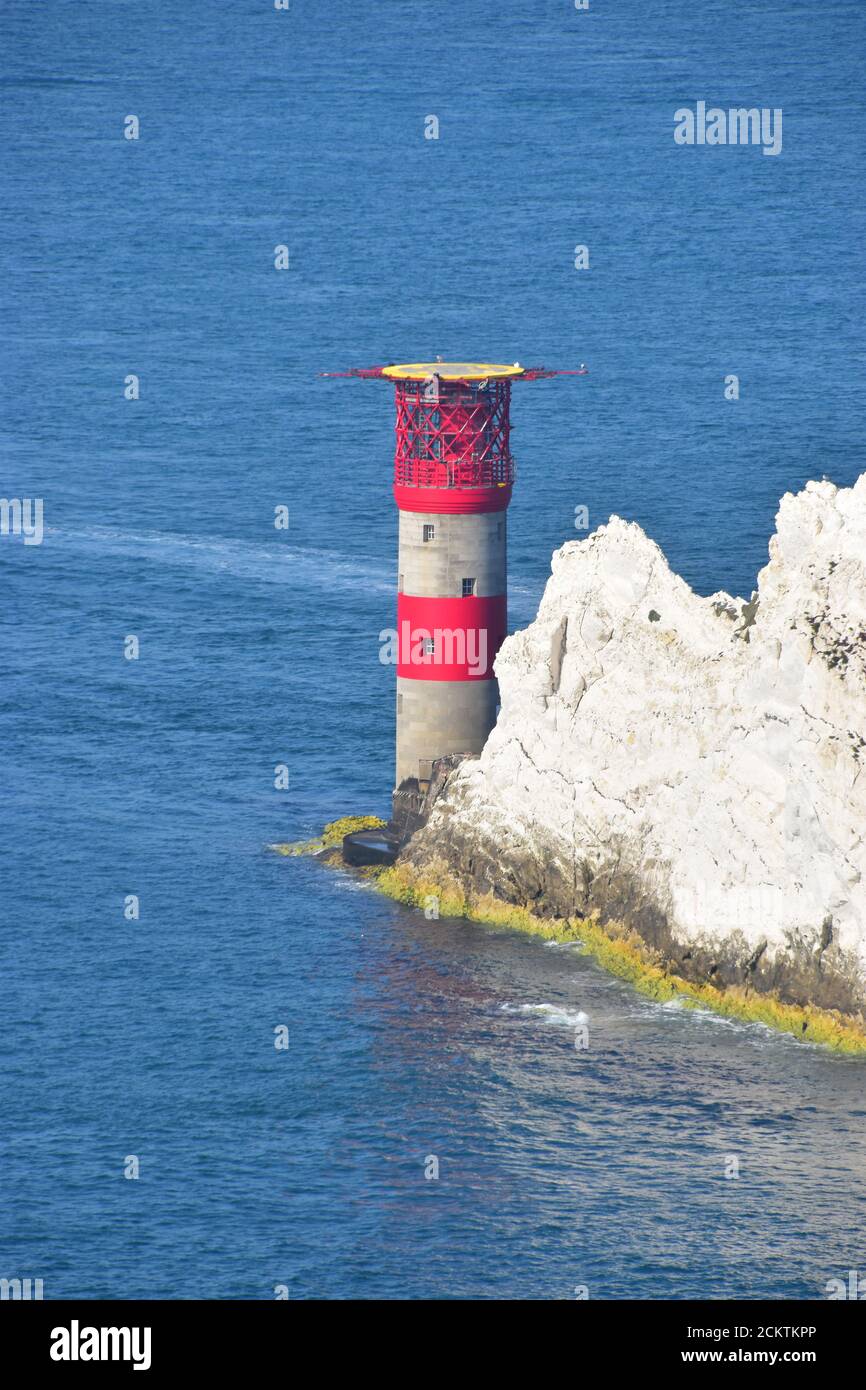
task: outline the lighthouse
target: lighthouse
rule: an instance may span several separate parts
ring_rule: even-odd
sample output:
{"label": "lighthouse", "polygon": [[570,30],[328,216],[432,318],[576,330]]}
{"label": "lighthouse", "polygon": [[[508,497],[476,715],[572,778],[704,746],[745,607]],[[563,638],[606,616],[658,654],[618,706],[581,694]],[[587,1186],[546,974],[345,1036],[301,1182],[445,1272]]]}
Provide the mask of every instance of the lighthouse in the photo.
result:
{"label": "lighthouse", "polygon": [[399,515],[396,643],[396,791],[424,790],[436,759],[447,754],[479,753],[496,721],[498,693],[492,666],[507,629],[507,512],[515,479],[510,443],[510,403],[512,382],[561,374],[543,369],[504,364],[437,361],[357,369],[344,375],[391,380],[396,390],[396,440],[393,489]]}

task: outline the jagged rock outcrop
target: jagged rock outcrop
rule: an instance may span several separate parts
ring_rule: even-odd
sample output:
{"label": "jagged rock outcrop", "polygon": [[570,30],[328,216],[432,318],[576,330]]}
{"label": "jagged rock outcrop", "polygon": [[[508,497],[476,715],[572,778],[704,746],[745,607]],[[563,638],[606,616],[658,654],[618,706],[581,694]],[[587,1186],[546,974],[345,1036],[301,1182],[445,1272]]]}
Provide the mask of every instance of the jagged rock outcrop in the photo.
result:
{"label": "jagged rock outcrop", "polygon": [[557,915],[599,913],[630,924],[686,978],[773,988],[786,1000],[863,1013],[866,998],[866,475],[847,491],[823,481],[782,499],[768,563],[750,600],[696,596],[639,527],[615,517],[584,541],[567,543],[553,555],[552,573],[534,623],[507,639],[495,664],[502,698],[499,719],[481,755],[452,770],[425,823],[403,855],[414,867],[443,869],[467,887]]}

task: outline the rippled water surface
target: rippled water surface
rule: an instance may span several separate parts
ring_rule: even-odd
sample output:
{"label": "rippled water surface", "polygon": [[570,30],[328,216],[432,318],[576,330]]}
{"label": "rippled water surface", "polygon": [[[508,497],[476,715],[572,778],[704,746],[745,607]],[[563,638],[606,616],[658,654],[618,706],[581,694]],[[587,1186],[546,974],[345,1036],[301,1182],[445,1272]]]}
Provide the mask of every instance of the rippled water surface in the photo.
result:
{"label": "rippled water surface", "polygon": [[[6,0],[0,19],[5,65],[2,139],[9,174],[0,224],[7,326],[3,348],[2,494],[44,498],[47,531],[41,547],[1,537],[3,862],[0,1276],[43,1277],[46,1296],[183,1297],[362,1296],[591,1297],[820,1297],[827,1280],[862,1265],[866,1135],[863,1067],[762,1030],[645,1001],[574,951],[459,922],[432,923],[311,862],[274,857],[266,844],[307,835],[338,813],[387,810],[392,767],[393,673],[378,663],[378,632],[392,623],[396,526],[389,488],[391,393],[380,383],[320,380],[322,370],[437,354],[591,366],[590,376],[515,387],[516,492],[510,529],[511,626],[531,619],[556,545],[573,536],[574,507],[588,505],[592,527],[616,512],[641,522],[698,591],[751,591],[781,493],[823,473],[848,486],[863,466],[862,6],[858,3],[598,4],[579,14],[568,4],[296,4],[284,15],[255,0],[217,6],[49,4],[39,24],[23,0]],[[784,108],[784,153],[674,146],[672,111],[697,101]],[[591,271],[573,270],[575,244],[590,245]],[[291,270],[273,270],[275,244],[290,246]],[[740,374],[741,400],[723,400],[727,373]],[[121,138],[126,114],[140,116],[140,141]],[[126,374],[140,375],[141,400],[123,400]],[[273,530],[276,505],[290,506],[289,533]],[[125,895],[140,896],[140,921],[124,920]],[[440,140],[422,139],[427,114],[440,116]],[[276,763],[290,767],[289,791],[273,789]],[[126,635],[139,636],[140,660],[122,659]],[[123,1180],[126,1156],[139,1156],[140,1180]],[[277,1025],[289,1026],[289,1051],[274,1050]],[[573,1045],[586,1015],[592,1046]]]}

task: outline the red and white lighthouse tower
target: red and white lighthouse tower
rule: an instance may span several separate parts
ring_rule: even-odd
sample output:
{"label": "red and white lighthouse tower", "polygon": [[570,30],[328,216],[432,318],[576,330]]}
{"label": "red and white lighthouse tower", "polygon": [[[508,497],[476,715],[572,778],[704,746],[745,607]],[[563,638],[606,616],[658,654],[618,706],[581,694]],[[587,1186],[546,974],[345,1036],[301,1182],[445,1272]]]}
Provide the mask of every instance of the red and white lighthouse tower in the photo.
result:
{"label": "red and white lighthouse tower", "polygon": [[554,376],[558,373],[515,365],[437,361],[358,369],[346,375],[392,380],[396,390],[396,436],[394,495],[399,511],[397,634],[396,786],[427,783],[435,759],[449,753],[479,753],[495,722],[498,694],[492,666],[507,629],[506,516],[515,476],[510,446],[510,397],[512,381]]}

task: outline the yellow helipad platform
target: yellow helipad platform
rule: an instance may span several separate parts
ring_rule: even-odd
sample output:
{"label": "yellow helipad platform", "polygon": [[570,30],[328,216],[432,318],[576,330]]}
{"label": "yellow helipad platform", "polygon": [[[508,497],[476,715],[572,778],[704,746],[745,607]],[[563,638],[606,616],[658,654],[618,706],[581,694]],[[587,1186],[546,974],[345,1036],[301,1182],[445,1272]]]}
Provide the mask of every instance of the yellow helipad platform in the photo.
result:
{"label": "yellow helipad platform", "polygon": [[501,364],[470,362],[447,362],[435,361],[387,366],[382,369],[382,375],[389,378],[407,380],[423,380],[435,374],[444,380],[458,380],[473,381],[494,378],[518,377],[524,373],[525,368],[519,364]]}

